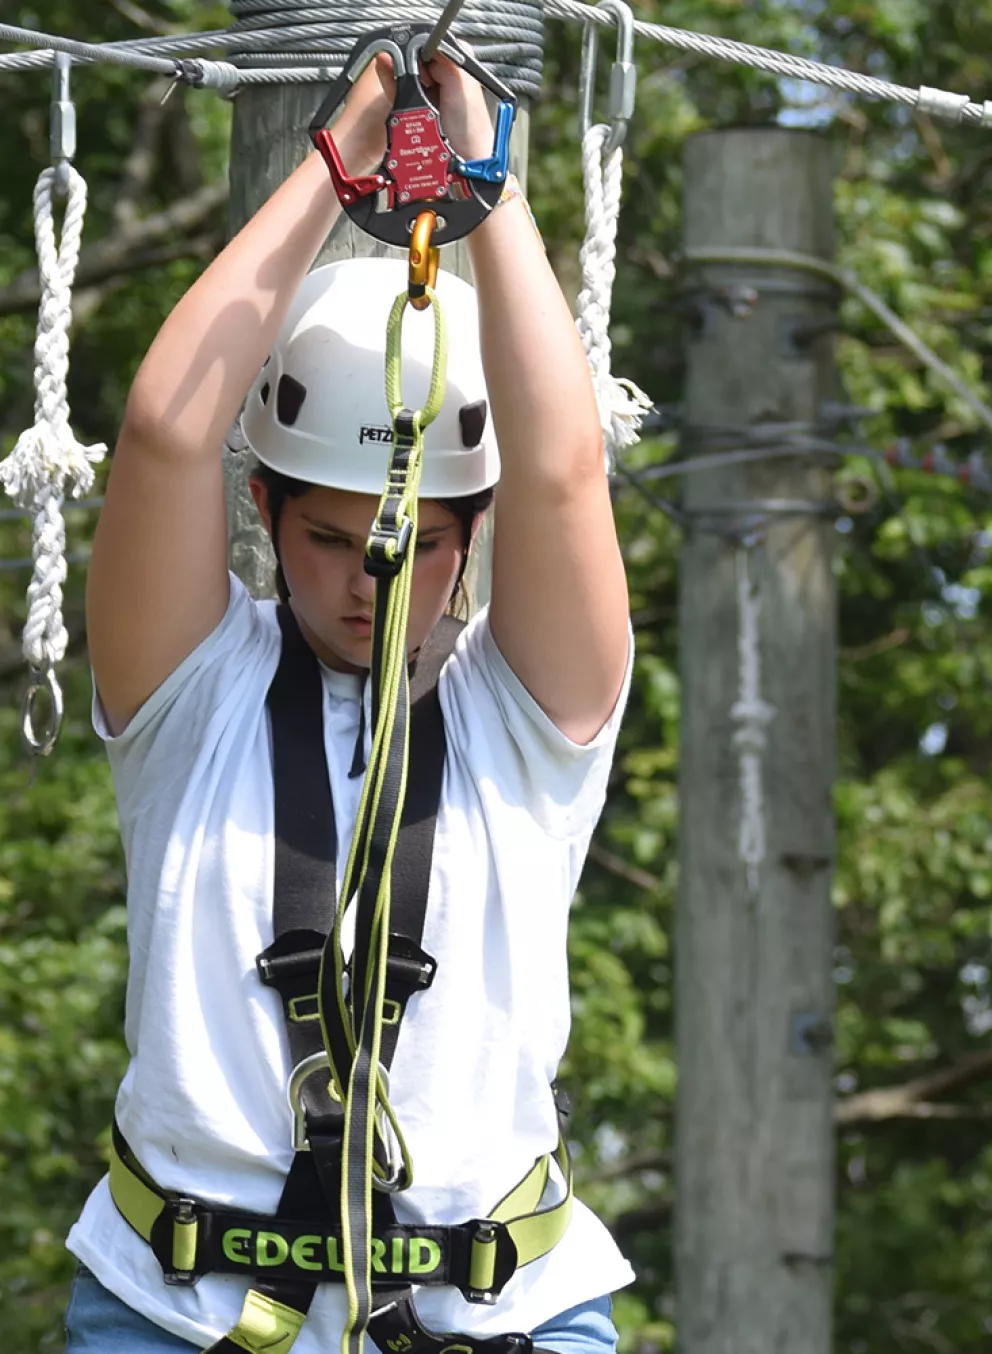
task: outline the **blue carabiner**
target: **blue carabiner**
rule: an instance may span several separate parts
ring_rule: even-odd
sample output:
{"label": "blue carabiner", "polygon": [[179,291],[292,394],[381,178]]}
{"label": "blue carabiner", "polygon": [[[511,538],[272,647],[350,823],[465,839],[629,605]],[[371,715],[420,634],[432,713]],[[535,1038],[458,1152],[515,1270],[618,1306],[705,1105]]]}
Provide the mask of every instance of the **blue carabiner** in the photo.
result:
{"label": "blue carabiner", "polygon": [[488,182],[501,182],[505,180],[509,169],[509,152],[511,132],[514,120],[515,110],[512,105],[504,101],[499,104],[497,112],[494,150],[492,155],[486,158],[466,161],[457,156],[453,162],[455,170],[464,177],[482,180]]}

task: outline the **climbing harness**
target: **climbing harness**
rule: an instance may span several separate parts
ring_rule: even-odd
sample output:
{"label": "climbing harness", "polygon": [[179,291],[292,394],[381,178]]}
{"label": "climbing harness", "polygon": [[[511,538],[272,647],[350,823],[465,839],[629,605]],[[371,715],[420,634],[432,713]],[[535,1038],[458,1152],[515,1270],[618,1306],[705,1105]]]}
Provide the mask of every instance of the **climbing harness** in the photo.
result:
{"label": "climbing harness", "polygon": [[[28,615],[22,637],[23,651],[31,673],[20,711],[23,746],[32,757],[49,756],[58,740],[63,714],[62,696],[55,669],[65,654],[69,639],[62,618],[62,586],[66,579],[64,497],[67,481],[77,499],[93,487],[93,465],[102,459],[106,446],[83,447],[71,432],[67,388],[72,287],[78,262],[87,196],[86,182],[71,165],[75,150],[75,112],[70,93],[70,58],[59,55],[54,69],[51,119],[52,165],[41,173],[34,190],[34,223],[42,290],[35,344],[35,424],[21,435],[11,453],[0,466],[0,481],[15,501],[33,513],[33,577],[28,590]],[[65,197],[65,211],[60,241],[55,239],[55,199]],[[47,693],[47,710],[41,713],[39,698]]]}
{"label": "climbing harness", "polygon": [[636,68],[633,62],[634,15],[624,0],[600,0],[596,7],[615,15],[618,27],[617,58],[611,66],[609,109],[610,124],[593,124],[592,117],[599,30],[591,20],[584,27],[579,96],[579,127],[581,136],[587,232],[580,254],[582,284],[577,302],[577,327],[587,358],[596,396],[604,442],[604,459],[607,473],[612,472],[617,451],[638,441],[642,419],[652,407],[652,400],[631,381],[614,377],[611,371],[611,346],[609,327],[615,269],[616,241],[622,186],[622,147],[634,108],[636,89]]}
{"label": "climbing harness", "polygon": [[[322,729],[322,687],[319,666],[287,606],[278,610],[283,650],[267,699],[272,731],[275,838],[273,942],[257,959],[258,975],[281,996],[294,1072],[289,1077],[295,1156],[275,1216],[254,1214],[161,1190],[147,1174],[115,1125],[109,1183],[116,1206],[135,1231],[151,1245],[168,1284],[190,1285],[209,1272],[253,1277],[237,1327],[212,1348],[220,1354],[261,1348],[289,1351],[321,1283],[346,1281],[344,1227],[328,1220],[336,1216],[344,1162],[345,1106],[329,1087],[317,992],[322,950],[335,909],[336,833]],[[425,1330],[416,1316],[409,1285],[454,1285],[469,1302],[493,1303],[516,1268],[550,1251],[568,1227],[571,1208],[571,1171],[563,1135],[551,1157],[542,1158],[486,1217],[448,1226],[397,1223],[390,1192],[375,1191],[369,1249],[372,1290],[368,1330],[384,1354],[438,1354],[454,1337]],[[422,649],[410,673],[410,775],[396,844],[384,992],[385,1017],[378,1061],[388,1075],[407,1003],[432,985],[436,964],[422,947],[433,844],[445,761],[445,730],[437,689],[439,673],[463,626],[445,617]],[[526,1335],[456,1336],[466,1354],[529,1354],[531,1343]],[[566,1185],[561,1201],[541,1210],[552,1158]],[[565,1100],[555,1093],[561,1114],[566,1112]]]}
{"label": "climbing harness", "polygon": [[[487,217],[498,203],[508,172],[510,138],[517,105],[515,95],[454,38],[449,36],[439,49],[498,99],[493,153],[482,159],[466,160],[455,152],[445,136],[439,112],[425,91],[420,76],[420,54],[435,28],[430,24],[411,24],[379,29],[361,36],[310,124],[310,137],[325,161],[343,209],[358,227],[384,243],[410,249],[410,298],[416,309],[427,309],[426,289],[437,269],[437,248],[466,236]],[[397,84],[394,104],[387,121],[387,148],[381,164],[373,173],[354,177],[348,175],[328,123],[359,77],[379,52],[390,55]]]}

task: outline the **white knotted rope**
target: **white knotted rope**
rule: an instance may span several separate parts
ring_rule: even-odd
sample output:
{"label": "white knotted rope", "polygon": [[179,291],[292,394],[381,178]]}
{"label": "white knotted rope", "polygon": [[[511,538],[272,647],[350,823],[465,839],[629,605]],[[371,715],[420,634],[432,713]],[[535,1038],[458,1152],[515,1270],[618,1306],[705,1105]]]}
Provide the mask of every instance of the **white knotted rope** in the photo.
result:
{"label": "white knotted rope", "polygon": [[767,744],[766,729],[776,713],[775,707],[762,700],[759,640],[760,598],[750,572],[750,552],[742,547],[736,556],[738,605],[738,651],[739,679],[738,698],[731,710],[731,718],[738,726],[733,738],[739,761],[739,781],[741,801],[738,841],[738,856],[745,869],[748,888],[752,894],[757,892],[760,867],[766,855],[766,839],[763,782],[763,753]]}
{"label": "white knotted rope", "polygon": [[20,438],[0,469],[0,481],[14,500],[33,513],[33,576],[28,589],[29,612],[21,640],[25,658],[35,674],[49,673],[65,654],[68,638],[62,618],[62,588],[66,577],[64,520],[61,510],[67,485],[75,498],[91,490],[94,477],[93,465],[103,458],[105,446],[82,447],[70,430],[67,388],[72,287],[78,262],[87,195],[85,180],[71,166],[65,165],[67,197],[60,241],[56,242],[53,202],[56,168],[48,168],[40,175],[34,193],[34,223],[42,290],[35,346],[35,423]]}
{"label": "white knotted rope", "polygon": [[606,124],[591,125],[583,139],[582,149],[586,218],[586,236],[580,254],[582,285],[577,304],[577,326],[587,357],[594,384],[602,429],[607,473],[612,471],[615,452],[638,441],[643,418],[653,403],[633,382],[611,375],[610,313],[615,272],[616,238],[621,196],[623,150],[619,147],[604,157],[604,145],[612,129]]}

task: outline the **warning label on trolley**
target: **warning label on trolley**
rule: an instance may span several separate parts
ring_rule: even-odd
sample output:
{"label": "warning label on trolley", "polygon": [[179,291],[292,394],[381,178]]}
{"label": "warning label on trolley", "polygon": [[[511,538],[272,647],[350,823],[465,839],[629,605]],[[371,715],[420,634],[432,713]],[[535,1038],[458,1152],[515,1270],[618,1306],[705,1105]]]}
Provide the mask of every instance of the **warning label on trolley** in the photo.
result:
{"label": "warning label on trolley", "polygon": [[395,182],[395,195],[400,202],[443,197],[449,188],[450,154],[442,138],[436,113],[426,109],[412,109],[392,114],[389,123],[389,150],[386,163]]}

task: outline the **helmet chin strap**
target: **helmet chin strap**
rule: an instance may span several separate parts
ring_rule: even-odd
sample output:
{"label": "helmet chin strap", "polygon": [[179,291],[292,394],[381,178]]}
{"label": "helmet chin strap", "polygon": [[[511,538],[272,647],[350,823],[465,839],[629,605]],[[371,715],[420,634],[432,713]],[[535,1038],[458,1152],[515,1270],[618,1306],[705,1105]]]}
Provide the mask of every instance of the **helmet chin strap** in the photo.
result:
{"label": "helmet chin strap", "polygon": [[461,561],[459,572],[450,596],[449,601],[453,601],[457,594],[467,566],[471,546],[470,543],[463,546]]}

